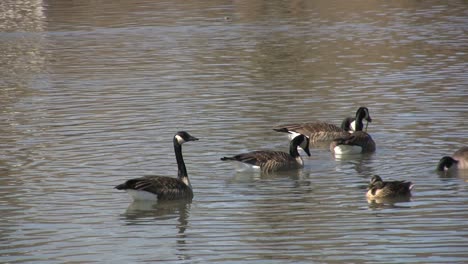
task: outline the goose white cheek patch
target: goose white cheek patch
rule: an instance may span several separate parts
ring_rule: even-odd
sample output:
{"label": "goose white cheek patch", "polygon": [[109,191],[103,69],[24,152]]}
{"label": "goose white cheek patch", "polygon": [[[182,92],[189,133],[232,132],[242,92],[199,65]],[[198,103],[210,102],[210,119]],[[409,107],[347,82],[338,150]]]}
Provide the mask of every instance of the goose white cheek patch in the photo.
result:
{"label": "goose white cheek patch", "polygon": [[356,123],[354,120],[352,123],[351,121],[350,127],[352,132],[356,131]]}
{"label": "goose white cheek patch", "polygon": [[177,141],[180,145],[186,142],[181,136],[177,135],[175,137]]}

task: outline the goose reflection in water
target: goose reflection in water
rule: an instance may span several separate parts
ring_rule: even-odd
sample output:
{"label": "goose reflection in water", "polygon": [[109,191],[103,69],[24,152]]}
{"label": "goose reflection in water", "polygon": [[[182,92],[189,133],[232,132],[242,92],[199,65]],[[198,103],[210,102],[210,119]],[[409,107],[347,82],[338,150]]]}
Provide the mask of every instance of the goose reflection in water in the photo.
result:
{"label": "goose reflection in water", "polygon": [[412,206],[407,206],[399,205],[399,203],[404,203],[411,202],[411,197],[407,196],[401,196],[401,197],[371,198],[367,198],[367,203],[368,201],[369,208],[373,209],[384,208],[409,208]]}
{"label": "goose reflection in water", "polygon": [[177,219],[178,221],[177,227],[179,230],[179,234],[184,233],[187,225],[191,206],[191,202],[183,200],[178,200],[174,201],[159,201],[155,202],[141,201],[133,201],[122,215],[126,221],[126,225],[131,225],[150,224],[156,221],[161,221],[173,219]]}

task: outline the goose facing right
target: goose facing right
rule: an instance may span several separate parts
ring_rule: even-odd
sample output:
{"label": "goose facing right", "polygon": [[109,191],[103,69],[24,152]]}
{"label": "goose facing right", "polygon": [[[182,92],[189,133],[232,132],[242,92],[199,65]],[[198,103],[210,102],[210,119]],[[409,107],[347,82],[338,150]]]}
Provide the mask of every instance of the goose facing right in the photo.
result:
{"label": "goose facing right", "polygon": [[115,189],[127,191],[134,200],[148,200],[152,201],[165,200],[180,200],[178,199],[192,200],[193,196],[193,191],[188,176],[184,160],[182,154],[182,144],[189,141],[196,141],[199,139],[192,136],[188,133],[184,131],[180,131],[175,134],[173,140],[174,149],[178,168],[178,177],[176,178],[161,176],[145,176],[138,178],[130,179],[121,184],[115,186]]}
{"label": "goose facing right", "polygon": [[[343,120],[341,127],[325,122],[317,122],[301,123],[281,125],[273,129],[278,132],[290,133],[290,138],[294,138],[297,134],[301,134],[305,135],[309,137],[311,142],[313,143],[325,141],[330,141],[334,139],[334,138],[346,136],[351,133],[364,130],[363,120],[366,120],[368,122],[372,122],[369,112],[368,107],[360,107],[356,112],[355,117],[348,117]],[[366,126],[367,129],[367,123]]]}
{"label": "goose facing right", "polygon": [[446,156],[442,157],[437,166],[437,170],[440,171],[451,171],[459,169],[468,169],[468,146],[464,146],[459,149],[451,156]]}
{"label": "goose facing right", "polygon": [[303,166],[303,161],[299,153],[297,148],[300,147],[305,151],[308,156],[310,156],[309,145],[309,138],[301,134],[297,136],[290,142],[289,153],[281,152],[283,151],[272,151],[268,150],[254,151],[240,154],[230,157],[224,157],[220,159],[223,161],[236,161],[247,165],[255,169],[259,169],[263,172],[271,172],[283,170],[302,168]]}

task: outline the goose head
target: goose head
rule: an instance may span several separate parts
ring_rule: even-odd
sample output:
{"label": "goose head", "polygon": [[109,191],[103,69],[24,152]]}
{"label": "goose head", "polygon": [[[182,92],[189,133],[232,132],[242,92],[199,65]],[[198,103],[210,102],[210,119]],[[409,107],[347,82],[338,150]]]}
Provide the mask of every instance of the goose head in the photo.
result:
{"label": "goose head", "polygon": [[297,147],[299,147],[303,149],[309,157],[310,156],[311,156],[309,149],[309,145],[310,141],[308,137],[304,135],[300,134],[294,138],[291,143]]}
{"label": "goose head", "polygon": [[192,136],[188,133],[184,131],[180,131],[176,133],[174,137],[174,142],[178,144],[179,145],[181,145],[186,142],[191,141],[195,141],[199,140],[199,139],[193,136]]}
{"label": "goose head", "polygon": [[[357,131],[362,131],[364,127],[362,121],[365,120],[369,123],[370,122],[372,122],[372,118],[370,116],[369,111],[367,107],[361,107],[357,110],[355,119],[350,125],[352,130]],[[366,130],[367,128],[367,123],[366,125]]]}
{"label": "goose head", "polygon": [[356,119],[363,119],[367,121],[368,122],[372,122],[372,120],[370,116],[369,111],[367,107],[361,107],[357,110],[356,115]]}
{"label": "goose head", "polygon": [[452,166],[457,164],[458,162],[458,161],[449,156],[446,156],[442,157],[437,166],[437,170],[440,171],[444,171],[450,169]]}
{"label": "goose head", "polygon": [[369,185],[368,184],[368,189],[376,188],[378,189],[382,187],[383,183],[383,181],[380,176],[376,175],[374,175],[371,179]]}

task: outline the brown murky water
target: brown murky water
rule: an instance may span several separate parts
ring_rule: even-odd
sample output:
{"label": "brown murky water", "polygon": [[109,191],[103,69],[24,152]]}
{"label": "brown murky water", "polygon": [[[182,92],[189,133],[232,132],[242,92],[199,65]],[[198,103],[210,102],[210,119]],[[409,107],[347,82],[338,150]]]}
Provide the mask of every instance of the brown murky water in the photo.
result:
{"label": "brown murky water", "polygon": [[[440,175],[433,170],[439,159],[468,143],[468,5],[463,1],[340,1],[195,1],[23,1],[3,0],[0,9],[0,263],[174,262],[179,263],[468,263],[468,173]],[[220,162],[219,157],[249,150],[268,149],[286,150],[288,145],[286,137],[271,130],[276,124],[300,121],[327,120],[337,124],[361,105],[369,107],[374,122],[368,127],[379,148],[374,155],[335,160],[326,149],[314,149],[303,170],[272,175],[235,171],[234,165]],[[176,166],[172,146],[172,135],[179,130],[186,130],[201,140],[184,145],[184,155],[196,196],[192,203],[131,204],[128,195],[112,188],[128,178],[151,174],[176,176]],[[368,204],[363,193],[372,174],[379,174],[385,179],[409,180],[417,184],[411,201],[392,204]]]}

